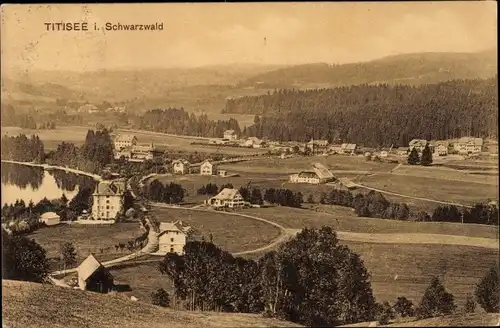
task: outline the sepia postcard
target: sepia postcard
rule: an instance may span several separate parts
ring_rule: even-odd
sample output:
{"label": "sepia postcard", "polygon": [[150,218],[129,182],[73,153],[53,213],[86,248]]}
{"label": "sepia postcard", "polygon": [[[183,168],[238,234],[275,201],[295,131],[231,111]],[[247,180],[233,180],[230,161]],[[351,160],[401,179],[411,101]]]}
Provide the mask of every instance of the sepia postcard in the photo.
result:
{"label": "sepia postcard", "polygon": [[164,328],[225,327],[365,327],[500,326],[497,6],[496,1],[383,2],[165,3],[89,4],[1,4],[1,157],[2,323],[7,328],[86,327]]}

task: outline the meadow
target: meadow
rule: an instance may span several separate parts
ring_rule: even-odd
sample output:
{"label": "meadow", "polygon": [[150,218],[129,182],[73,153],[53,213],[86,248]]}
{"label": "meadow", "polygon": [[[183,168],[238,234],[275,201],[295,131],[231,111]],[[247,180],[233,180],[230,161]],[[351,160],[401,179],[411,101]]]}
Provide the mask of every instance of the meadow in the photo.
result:
{"label": "meadow", "polygon": [[209,234],[212,234],[214,243],[224,250],[232,253],[252,250],[269,244],[280,235],[280,231],[278,228],[266,223],[239,216],[219,213],[214,211],[206,212],[181,209],[177,209],[155,208],[151,213],[159,222],[173,222],[180,220],[191,226],[202,234],[209,241]]}
{"label": "meadow", "polygon": [[449,235],[498,239],[499,227],[475,224],[468,224],[441,222],[419,222],[390,220],[375,218],[368,218],[358,217],[351,208],[329,205],[313,205],[314,210],[285,207],[274,207],[245,209],[238,212],[260,217],[279,224],[287,228],[293,229],[312,228],[320,228],[323,226],[329,226],[338,231],[366,233],[408,233],[441,234]]}
{"label": "meadow", "polygon": [[18,281],[2,280],[2,319],[4,327],[15,328],[21,328],[28,327],[35,328],[96,327],[153,328],[230,327],[300,327],[300,325],[269,318],[256,314],[243,314],[185,311],[178,311],[140,302],[134,302],[122,294],[103,294],[58,287],[46,284],[40,284]]}
{"label": "meadow", "polygon": [[[397,165],[388,163],[368,161],[362,156],[332,155],[327,156],[320,156],[308,157],[298,156],[284,159],[278,158],[269,159],[265,158],[252,161],[251,164],[243,162],[239,163],[220,165],[220,168],[230,171],[252,173],[276,173],[287,174],[296,173],[302,170],[310,170],[313,163],[320,163],[326,166],[336,175],[337,171],[350,171],[355,174],[364,173],[388,172]],[[338,172],[341,176],[343,172]]]}
{"label": "meadow", "polygon": [[[184,197],[184,202],[189,204],[194,203],[201,203],[211,196],[205,195],[198,195],[197,190],[201,187],[209,183],[215,184],[219,187],[225,184],[232,184],[234,188],[239,189],[240,187],[259,188],[263,189],[272,188],[280,188],[289,189],[295,192],[301,192],[304,196],[305,201],[310,194],[318,201],[322,192],[329,193],[334,187],[324,184],[317,185],[289,183],[289,176],[284,174],[276,173],[241,173],[240,176],[225,177],[215,176],[202,176],[197,174],[183,175],[161,175],[150,180],[158,179],[161,183],[174,183],[181,184],[187,192],[187,196]],[[354,178],[355,174],[343,174],[342,177]],[[253,161],[249,161],[247,165],[252,165]],[[228,171],[228,174],[233,174],[233,171]]]}
{"label": "meadow", "polygon": [[491,175],[479,175],[473,173],[479,173],[479,166],[472,170],[463,170],[440,166],[429,166],[429,167],[413,165],[403,165],[391,174],[396,175],[400,175],[435,179],[452,181],[478,183],[494,185],[498,185],[498,170],[495,177],[494,171],[487,171],[482,173],[491,173]]}
{"label": "meadow", "polygon": [[405,195],[426,198],[446,202],[452,202],[465,205],[472,205],[479,202],[485,202],[492,199],[498,199],[498,188],[496,185],[467,181],[463,181],[412,176],[396,175],[387,173],[385,174],[381,173],[376,175],[363,177],[360,183],[366,186]]}
{"label": "meadow", "polygon": [[56,259],[60,256],[61,245],[65,242],[72,242],[77,252],[77,266],[91,253],[100,261],[105,261],[114,259],[130,253],[126,250],[122,251],[116,250],[114,246],[120,243],[125,243],[138,237],[144,232],[140,227],[138,222],[125,222],[108,225],[98,225],[62,224],[54,226],[41,228],[28,235],[42,246],[47,252],[47,256],[51,261],[51,267],[54,271],[60,269]]}
{"label": "meadow", "polygon": [[[267,149],[260,149],[237,147],[217,147],[206,145],[192,145],[191,142],[199,142],[208,143],[207,138],[202,138],[170,135],[154,132],[135,130],[118,129],[117,133],[134,134],[137,138],[139,144],[154,144],[160,151],[183,151],[207,153],[216,153],[241,156],[267,153]],[[44,143],[45,150],[55,150],[60,143],[65,142],[73,143],[77,146],[81,146],[84,142],[88,130],[96,128],[93,126],[60,126],[53,130],[44,130],[24,129],[16,127],[2,127],[1,130],[2,135],[16,135],[21,134],[30,135],[37,134]]]}

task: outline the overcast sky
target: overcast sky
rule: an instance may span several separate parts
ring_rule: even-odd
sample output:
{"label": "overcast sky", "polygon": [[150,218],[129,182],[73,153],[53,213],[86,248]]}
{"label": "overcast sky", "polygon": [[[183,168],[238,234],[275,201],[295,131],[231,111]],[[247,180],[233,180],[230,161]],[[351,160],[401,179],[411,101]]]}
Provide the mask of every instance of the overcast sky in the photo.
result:
{"label": "overcast sky", "polygon": [[[1,40],[2,68],[86,70],[125,67],[132,68],[194,66],[239,63],[294,64],[318,62],[337,63],[365,61],[399,53],[426,52],[472,52],[496,48],[496,1],[456,2],[352,3],[318,3],[176,4],[126,4],[12,5],[2,6]],[[128,24],[163,23],[164,31],[104,31],[105,22]],[[43,22],[88,22],[91,29],[87,32],[63,32],[47,31]],[[94,22],[101,30],[93,31]]]}

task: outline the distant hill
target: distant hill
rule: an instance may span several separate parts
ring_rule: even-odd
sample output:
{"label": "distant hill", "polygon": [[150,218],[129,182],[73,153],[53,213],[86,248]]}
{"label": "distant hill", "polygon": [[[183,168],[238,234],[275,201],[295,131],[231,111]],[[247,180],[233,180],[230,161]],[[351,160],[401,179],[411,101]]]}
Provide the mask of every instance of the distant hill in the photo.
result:
{"label": "distant hill", "polygon": [[140,302],[134,302],[120,294],[110,295],[96,293],[26,282],[2,280],[2,311],[3,327],[14,328],[71,327],[75,328],[86,327],[158,328],[223,327],[302,327],[296,324],[265,318],[259,315],[231,313],[176,311],[155,306]]}
{"label": "distant hill", "polygon": [[16,99],[24,96],[29,100],[36,96],[42,96],[48,98],[62,98],[70,100],[83,99],[92,102],[101,102],[105,100],[111,102],[149,98],[160,98],[171,90],[176,90],[198,86],[219,86],[234,85],[243,79],[282,67],[277,65],[241,64],[232,64],[192,68],[127,69],[121,70],[105,70],[84,72],[64,71],[37,71],[25,72],[12,70],[2,74],[2,95]]}
{"label": "distant hill", "polygon": [[264,88],[316,88],[380,83],[393,84],[404,84],[415,85],[436,83],[454,79],[464,79],[487,78],[494,76],[497,71],[497,51],[493,50],[475,53],[421,53],[396,55],[366,62],[337,65],[332,65],[324,63],[309,64],[287,67],[254,76],[240,83],[239,87],[252,86]]}

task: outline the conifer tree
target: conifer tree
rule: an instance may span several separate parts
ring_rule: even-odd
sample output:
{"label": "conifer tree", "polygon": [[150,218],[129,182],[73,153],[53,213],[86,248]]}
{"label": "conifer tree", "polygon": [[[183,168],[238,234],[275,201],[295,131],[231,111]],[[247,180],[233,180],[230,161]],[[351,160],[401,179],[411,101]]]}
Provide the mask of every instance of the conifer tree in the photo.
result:
{"label": "conifer tree", "polygon": [[428,145],[427,144],[422,152],[421,160],[420,161],[421,165],[426,166],[427,166],[431,165],[433,161],[432,157],[432,153]]}
{"label": "conifer tree", "polygon": [[410,165],[414,165],[418,164],[420,160],[417,150],[414,147],[409,154],[408,157],[408,164]]}

